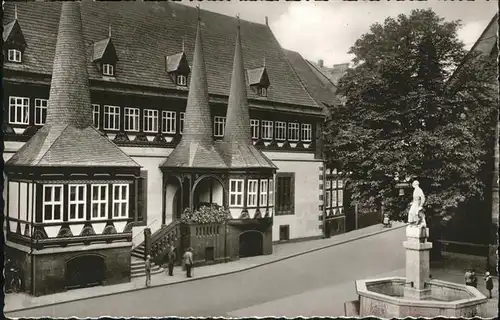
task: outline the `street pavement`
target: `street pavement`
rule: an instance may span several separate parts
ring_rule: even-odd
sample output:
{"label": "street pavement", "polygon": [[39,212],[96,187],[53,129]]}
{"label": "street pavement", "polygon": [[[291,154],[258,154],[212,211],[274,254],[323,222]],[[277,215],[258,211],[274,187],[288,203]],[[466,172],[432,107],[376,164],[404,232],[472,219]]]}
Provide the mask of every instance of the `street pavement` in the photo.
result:
{"label": "street pavement", "polygon": [[[318,315],[343,316],[343,302],[356,299],[353,282],[357,279],[373,277],[404,269],[404,251],[401,244],[405,236],[405,229],[401,228],[373,236],[331,247],[246,271],[222,276],[129,292],[32,309],[6,313],[10,317],[51,317],[146,316],[219,316],[254,315],[245,312],[248,308],[275,301],[283,303],[280,308],[263,306],[264,313],[275,316],[288,315],[288,311],[293,311],[294,315]],[[291,298],[290,302],[284,301],[285,298]]]}
{"label": "street pavement", "polygon": [[[400,228],[368,237],[344,243],[245,271],[187,282],[180,282],[166,286],[162,285],[142,290],[132,291],[54,305],[5,313],[9,317],[47,317],[149,316],[248,317],[281,316],[344,316],[344,302],[357,299],[354,283],[356,279],[396,276],[404,276],[405,255],[402,243],[405,239],[405,228]],[[194,272],[195,278],[210,275],[211,270],[216,270],[219,274],[244,267],[263,265],[270,257],[263,256],[243,259],[225,264],[196,268]],[[331,239],[276,245],[273,256],[284,257],[299,252],[323,247],[336,242]],[[436,279],[461,283],[464,278],[461,270],[453,271],[434,268],[431,272]],[[497,315],[498,295],[498,282],[495,278],[494,298],[488,302],[488,316],[492,317]],[[183,281],[185,276],[177,269],[174,281]],[[163,274],[152,280],[159,282],[163,278],[168,280],[173,279]],[[481,277],[478,289],[485,294],[484,284]],[[350,237],[346,234],[338,237],[341,241]],[[143,282],[143,278],[136,279]]]}

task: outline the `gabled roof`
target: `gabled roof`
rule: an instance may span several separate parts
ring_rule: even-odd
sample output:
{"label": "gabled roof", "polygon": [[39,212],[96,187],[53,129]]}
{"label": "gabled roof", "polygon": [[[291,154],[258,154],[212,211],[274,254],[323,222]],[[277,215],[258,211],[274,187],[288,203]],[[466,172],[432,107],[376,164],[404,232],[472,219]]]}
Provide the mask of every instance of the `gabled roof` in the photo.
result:
{"label": "gabled roof", "polygon": [[243,62],[243,57],[240,34],[240,27],[238,26],[234,56],[233,67],[226,119],[225,130],[223,141],[220,145],[220,149],[227,165],[232,168],[263,168],[276,169],[276,166],[259,150],[253,145],[250,128],[250,120],[246,86],[246,80]]}
{"label": "gabled roof", "polygon": [[249,83],[249,85],[260,85],[267,88],[270,84],[269,79],[267,72],[266,67],[258,67],[260,68],[256,68],[247,70],[247,75]]}
{"label": "gabled roof", "polygon": [[[120,60],[120,71],[115,76],[117,84],[143,86],[152,88],[178,90],[176,85],[165,71],[165,56],[176,54],[182,46],[181,41],[184,36],[186,58],[191,65],[195,38],[197,13],[195,8],[172,2],[134,1],[111,2],[107,1],[81,1],[81,8],[85,46],[89,52],[95,42],[108,37],[109,24],[113,25],[113,42]],[[252,69],[262,66],[262,51],[266,52],[266,66],[273,89],[269,91],[266,102],[287,104],[291,106],[317,108],[316,104],[303,88],[287,61],[278,42],[267,25],[241,21],[241,37],[245,50],[245,69]],[[19,10],[23,12],[19,17],[26,40],[30,46],[23,56],[23,72],[51,75],[52,70],[61,2],[37,2],[16,2]],[[226,49],[235,43],[235,34],[227,31],[236,29],[236,18],[202,10],[204,23],[203,30],[206,40],[205,45],[209,94],[228,97],[232,64],[232,51]],[[9,21],[14,18],[14,2],[6,1],[4,7],[4,20]],[[102,81],[102,76],[89,59],[88,71],[90,80]],[[260,101],[258,95],[248,88],[248,98]],[[6,70],[15,70],[9,66]]]}
{"label": "gabled roof", "polygon": [[226,168],[226,165],[215,146],[212,134],[212,124],[209,103],[207,77],[203,49],[201,26],[198,22],[194,54],[191,82],[190,82],[186,109],[184,121],[184,128],[182,137],[180,142],[160,167],[219,168]]}
{"label": "gabled roof", "polygon": [[115,62],[119,60],[114,46],[111,38],[107,38],[102,40],[101,40],[94,43],[93,48],[93,57],[92,61],[95,62],[99,61],[105,58],[109,60],[115,61]]}
{"label": "gabled roof", "polygon": [[189,74],[190,72],[190,68],[187,59],[186,55],[184,52],[180,52],[166,57],[167,71],[168,72],[180,72],[184,74]]}
{"label": "gabled roof", "polygon": [[93,127],[90,99],[89,83],[87,73],[85,51],[83,40],[79,2],[65,2],[62,6],[55,53],[54,68],[50,90],[46,124],[6,162],[6,166],[86,166],[133,167],[139,168],[140,166],[113,143]]}
{"label": "gabled roof", "polygon": [[288,60],[309,93],[319,104],[333,105],[337,101],[335,93],[336,89],[335,85],[324,76],[319,75],[318,73],[314,72],[313,67],[297,52],[288,50],[284,50]]}
{"label": "gabled roof", "polygon": [[3,39],[4,43],[15,42],[20,45],[25,47],[26,45],[26,41],[25,39],[19,23],[17,19],[16,19],[4,26],[3,35]]}
{"label": "gabled roof", "polygon": [[473,53],[478,53],[485,56],[492,56],[496,52],[498,44],[498,13],[496,13],[491,20],[485,29],[471,48],[466,56],[461,63],[456,69],[448,81],[448,85],[449,85],[455,82],[465,63],[469,60]]}

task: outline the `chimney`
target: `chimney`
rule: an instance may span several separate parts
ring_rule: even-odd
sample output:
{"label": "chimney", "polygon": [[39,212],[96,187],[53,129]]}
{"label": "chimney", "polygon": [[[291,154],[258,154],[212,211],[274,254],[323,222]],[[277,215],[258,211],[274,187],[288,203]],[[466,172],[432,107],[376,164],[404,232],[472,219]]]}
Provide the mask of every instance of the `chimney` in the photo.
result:
{"label": "chimney", "polygon": [[265,16],[265,22],[266,26],[269,26],[268,22],[268,18],[269,17]]}
{"label": "chimney", "polygon": [[318,61],[318,65],[321,67],[325,66],[324,65],[324,60],[323,59],[319,59]]}

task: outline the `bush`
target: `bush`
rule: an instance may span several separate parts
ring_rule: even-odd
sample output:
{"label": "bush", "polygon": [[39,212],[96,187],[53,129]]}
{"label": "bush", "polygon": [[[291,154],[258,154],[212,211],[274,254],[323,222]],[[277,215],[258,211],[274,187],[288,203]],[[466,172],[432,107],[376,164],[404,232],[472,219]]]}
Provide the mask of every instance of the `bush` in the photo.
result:
{"label": "bush", "polygon": [[191,224],[218,224],[223,223],[227,220],[231,218],[230,211],[223,207],[216,204],[209,205],[203,205],[197,210],[193,211],[189,208],[185,209],[181,216],[181,222]]}

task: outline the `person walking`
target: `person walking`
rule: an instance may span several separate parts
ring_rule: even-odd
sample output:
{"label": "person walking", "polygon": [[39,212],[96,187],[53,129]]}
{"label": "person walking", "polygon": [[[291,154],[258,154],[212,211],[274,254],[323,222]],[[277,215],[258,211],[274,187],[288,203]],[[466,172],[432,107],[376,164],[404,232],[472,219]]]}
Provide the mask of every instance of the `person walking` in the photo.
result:
{"label": "person walking", "polygon": [[146,287],[149,287],[151,283],[151,256],[149,255],[147,255],[147,257],[145,261],[145,265],[146,279],[146,284],[145,282]]}
{"label": "person walking", "polygon": [[493,298],[492,297],[493,283],[493,278],[490,274],[490,272],[486,272],[485,277],[486,289],[488,290],[489,294],[489,299]]}
{"label": "person walking", "polygon": [[192,248],[190,246],[186,251],[183,256],[183,262],[186,269],[186,272],[187,278],[191,278],[192,277],[191,272],[192,272],[193,258]]}
{"label": "person walking", "polygon": [[168,272],[169,276],[173,276],[174,265],[176,260],[176,257],[175,248],[172,244],[170,247],[170,250],[168,254]]}
{"label": "person walking", "polygon": [[471,284],[473,287],[477,288],[478,279],[476,274],[475,269],[472,269],[471,274],[471,280],[472,284]]}
{"label": "person walking", "polygon": [[467,269],[467,271],[465,273],[465,284],[469,286],[472,286],[472,273],[471,269]]}

